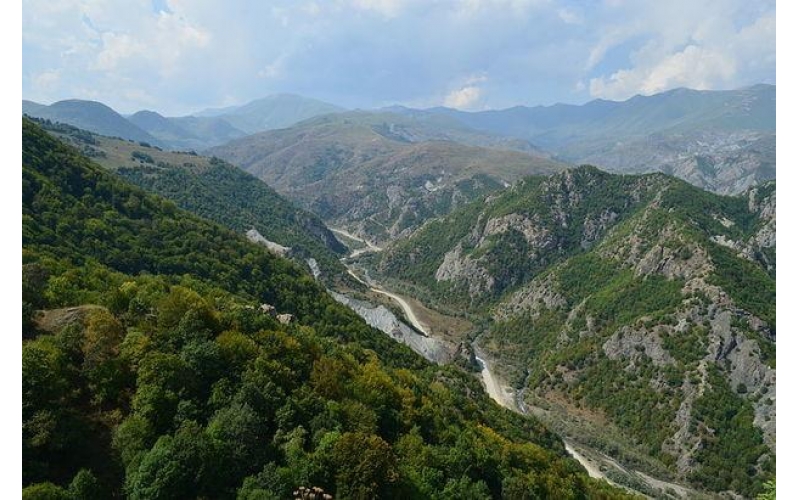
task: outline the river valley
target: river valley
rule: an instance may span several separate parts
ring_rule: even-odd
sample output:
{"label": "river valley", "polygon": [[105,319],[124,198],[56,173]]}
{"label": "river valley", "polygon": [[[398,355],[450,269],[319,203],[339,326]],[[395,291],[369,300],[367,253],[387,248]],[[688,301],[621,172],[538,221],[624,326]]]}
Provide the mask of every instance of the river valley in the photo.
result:
{"label": "river valley", "polygon": [[[368,323],[406,345],[430,361],[442,364],[452,361],[457,349],[454,342],[421,320],[411,300],[387,289],[369,276],[358,274],[363,271],[352,263],[361,255],[380,252],[384,249],[344,230],[330,228],[334,233],[364,244],[352,251],[342,262],[347,266],[348,274],[372,292],[388,297],[400,307],[405,317],[399,319],[390,311],[383,306],[376,306],[368,302],[354,299],[335,292],[331,292],[336,299],[350,307],[365,319]],[[678,484],[658,479],[640,471],[627,468],[606,454],[570,439],[564,438],[565,450],[586,470],[590,477],[607,481],[611,484],[639,494],[643,493],[649,498],[704,498],[701,494]],[[492,360],[480,349],[479,336],[470,343],[475,360],[480,368],[480,378],[488,395],[498,404],[509,410],[526,415],[534,415],[547,423],[549,414],[548,410],[523,403],[522,393],[512,388],[492,371]]]}

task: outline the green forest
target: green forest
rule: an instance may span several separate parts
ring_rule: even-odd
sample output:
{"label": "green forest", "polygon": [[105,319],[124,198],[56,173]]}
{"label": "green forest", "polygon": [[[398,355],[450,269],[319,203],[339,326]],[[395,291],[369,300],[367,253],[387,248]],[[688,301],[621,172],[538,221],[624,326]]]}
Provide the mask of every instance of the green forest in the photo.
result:
{"label": "green forest", "polygon": [[[108,173],[28,120],[23,120],[23,499],[131,498],[136,499],[206,498],[287,499],[301,486],[321,488],[338,499],[397,498],[507,499],[546,498],[622,498],[626,494],[588,477],[577,463],[567,457],[560,439],[535,420],[503,410],[486,397],[478,380],[455,368],[434,366],[371,327],[335,301],[298,265],[276,256],[226,228],[197,217]],[[261,311],[261,304],[269,304],[279,313],[292,315],[288,322]]]}
{"label": "green forest", "polygon": [[[267,239],[291,248],[290,257],[304,265],[307,258],[315,258],[323,272],[323,279],[330,281],[345,271],[339,259],[346,249],[333,235],[318,217],[295,206],[257,178],[232,165],[217,158],[209,158],[187,153],[164,152],[160,149],[143,144],[129,144],[125,141],[95,135],[68,125],[39,120],[41,126],[61,139],[76,146],[85,155],[96,159],[100,165],[106,167],[117,175],[149,192],[172,201],[180,208],[240,233],[255,229]],[[121,152],[132,150],[128,157]]]}

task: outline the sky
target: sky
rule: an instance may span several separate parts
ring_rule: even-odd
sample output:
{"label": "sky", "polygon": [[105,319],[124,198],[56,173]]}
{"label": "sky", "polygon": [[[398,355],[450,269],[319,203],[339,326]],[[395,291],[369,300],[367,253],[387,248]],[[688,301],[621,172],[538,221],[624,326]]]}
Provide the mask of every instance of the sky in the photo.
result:
{"label": "sky", "polygon": [[649,95],[677,87],[704,89],[731,89],[759,83],[776,83],[776,6],[774,0],[329,0],[221,1],[202,0],[22,0],[22,97],[44,103],[70,98],[99,100],[126,114],[148,108],[166,115],[183,115],[209,107],[234,105],[275,93],[295,93],[324,100],[350,108],[371,108],[398,104],[416,107],[446,106],[467,110],[499,109],[511,106],[586,102],[595,98],[622,100],[637,94]]}

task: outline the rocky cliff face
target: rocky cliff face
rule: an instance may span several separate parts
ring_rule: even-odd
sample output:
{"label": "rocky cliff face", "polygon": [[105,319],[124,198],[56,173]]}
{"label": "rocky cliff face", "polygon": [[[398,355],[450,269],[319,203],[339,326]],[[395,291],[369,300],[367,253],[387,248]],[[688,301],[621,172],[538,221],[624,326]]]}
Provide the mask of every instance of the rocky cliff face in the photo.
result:
{"label": "rocky cliff face", "polygon": [[774,274],[775,270],[776,226],[776,197],[775,182],[771,182],[750,189],[747,193],[749,211],[758,214],[758,228],[754,235],[745,242],[741,254],[749,259],[762,265]]}
{"label": "rocky cliff face", "polygon": [[[410,277],[414,281],[429,283],[432,276],[435,280],[433,287],[472,302],[486,302],[527,281],[536,273],[571,253],[591,248],[608,230],[637,206],[667,178],[657,176],[628,178],[604,174],[594,169],[585,168],[564,172],[545,180],[530,178],[518,183],[496,198],[488,198],[484,207],[473,204],[470,211],[460,215],[431,222],[407,242],[402,242],[391,249],[381,263],[382,270],[388,274]],[[417,266],[416,257],[423,254],[430,264],[437,265],[432,275],[426,275],[427,268]],[[453,233],[452,227],[462,228],[460,232]]]}
{"label": "rocky cliff face", "polygon": [[[637,275],[646,277],[657,274],[683,283],[681,304],[675,308],[666,321],[649,320],[634,326],[626,325],[617,329],[602,345],[604,353],[609,359],[621,361],[630,369],[649,363],[664,369],[678,369],[680,378],[679,395],[681,402],[671,427],[676,433],[661,446],[664,451],[676,457],[677,471],[685,477],[698,468],[697,455],[703,444],[703,433],[709,430],[698,426],[692,427],[692,413],[694,400],[705,391],[712,389],[712,383],[705,375],[709,366],[716,366],[722,373],[730,390],[752,403],[754,412],[753,425],[761,430],[764,442],[775,452],[775,369],[771,366],[774,332],[767,323],[752,313],[742,309],[724,288],[713,284],[714,261],[701,246],[681,239],[676,228],[668,226],[658,233],[658,238],[643,250],[640,238],[629,237],[597,249],[601,254],[632,268]],[[679,342],[694,335],[698,349],[695,360],[676,360],[664,346],[665,342]],[[690,378],[698,373],[699,383],[692,383]],[[666,246],[669,240],[680,244],[671,248]],[[662,389],[660,380],[656,385],[657,390]]]}
{"label": "rocky cliff face", "polygon": [[775,132],[746,131],[732,132],[727,131],[684,134],[655,134],[645,138],[619,142],[607,149],[576,158],[578,162],[596,165],[611,172],[626,173],[638,173],[658,171],[680,178],[696,186],[722,194],[740,194],[755,185],[775,178]]}

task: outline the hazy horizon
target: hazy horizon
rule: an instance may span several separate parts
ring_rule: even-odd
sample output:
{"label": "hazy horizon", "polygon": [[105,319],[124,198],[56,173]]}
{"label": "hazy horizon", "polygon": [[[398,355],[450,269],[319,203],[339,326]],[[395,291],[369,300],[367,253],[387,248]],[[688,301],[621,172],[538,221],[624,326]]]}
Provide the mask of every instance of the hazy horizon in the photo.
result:
{"label": "hazy horizon", "polygon": [[[647,95],[639,94],[618,100],[613,99],[593,98],[586,101],[573,103],[559,102],[548,104],[514,104],[501,108],[488,108],[476,110],[462,110],[468,112],[491,111],[500,111],[520,106],[533,107],[548,107],[562,105],[582,106],[594,101],[623,102],[635,97],[647,97],[672,91],[682,89],[693,91],[702,91],[710,89],[695,89],[687,87],[675,87],[653,94]],[[196,116],[206,112],[239,107],[260,100],[278,96],[294,96],[311,99],[315,99],[329,104],[338,105],[338,103],[325,101],[313,97],[292,92],[279,92],[255,98],[247,101],[221,106],[212,106],[201,109],[192,110],[180,116]],[[398,103],[378,107],[366,108],[342,108],[346,111],[378,111],[394,107],[405,107],[409,109],[418,109],[423,110],[448,106],[441,105],[422,108],[417,108]],[[69,97],[48,102],[36,101],[23,97],[22,101],[28,101],[49,106],[58,102],[70,100],[81,100],[99,102],[108,106],[108,103],[98,100]],[[156,108],[143,108],[124,112],[110,106],[116,111],[127,117],[140,111],[149,111],[158,113],[164,116],[179,116],[167,114]],[[710,91],[731,91],[749,88],[759,85],[777,86],[775,83],[754,83],[733,88],[715,89]]]}
{"label": "hazy horizon", "polygon": [[582,104],[597,98],[620,101],[638,94],[649,95],[681,87],[708,90],[741,88],[760,83],[776,83],[775,2],[736,0],[655,2],[532,0],[368,0],[244,2],[224,6],[203,0],[64,1],[25,0],[22,15],[22,98],[45,104],[71,98],[101,101],[126,115],[147,108],[172,116],[244,103],[273,94],[293,93],[350,108],[371,109],[394,105],[422,108],[444,106],[465,110],[502,109],[518,105]]}

